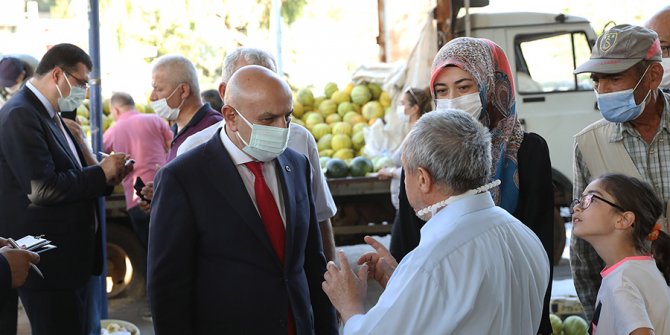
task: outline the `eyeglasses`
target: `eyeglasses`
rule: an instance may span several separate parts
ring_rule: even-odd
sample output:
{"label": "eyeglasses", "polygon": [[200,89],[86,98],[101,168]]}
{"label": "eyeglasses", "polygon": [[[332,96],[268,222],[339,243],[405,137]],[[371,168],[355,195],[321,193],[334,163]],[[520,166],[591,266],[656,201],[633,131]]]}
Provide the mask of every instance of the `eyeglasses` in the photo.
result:
{"label": "eyeglasses", "polygon": [[670,57],[670,45],[666,45],[668,46],[661,46],[662,53],[662,57],[665,58],[666,58]]}
{"label": "eyeglasses", "polygon": [[579,204],[583,209],[587,209],[592,202],[593,198],[603,201],[603,202],[624,212],[626,212],[626,210],[620,206],[599,196],[592,193],[590,193],[580,197],[579,199],[574,199],[571,204],[569,209],[571,214],[574,214],[574,210],[575,206]]}
{"label": "eyeglasses", "polygon": [[70,72],[63,70],[65,74],[69,77],[71,77],[76,80],[78,85],[75,86],[79,86],[88,89],[89,85],[88,82],[78,78],[70,73]]}

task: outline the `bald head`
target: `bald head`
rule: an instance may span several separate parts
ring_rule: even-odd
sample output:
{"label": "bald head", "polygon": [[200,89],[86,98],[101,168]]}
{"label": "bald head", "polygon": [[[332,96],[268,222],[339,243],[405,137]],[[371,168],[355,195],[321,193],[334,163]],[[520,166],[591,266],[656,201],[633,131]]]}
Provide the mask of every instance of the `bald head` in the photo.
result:
{"label": "bald head", "polygon": [[290,109],[292,96],[289,85],[274,72],[264,67],[256,65],[250,65],[239,68],[233,75],[228,83],[224,100],[224,104],[235,106],[239,104],[245,104],[260,100],[269,99],[277,102],[281,102]]}
{"label": "bald head", "polygon": [[670,45],[670,6],[664,8],[649,19],[644,26],[655,31],[659,35],[660,42],[663,47]]}

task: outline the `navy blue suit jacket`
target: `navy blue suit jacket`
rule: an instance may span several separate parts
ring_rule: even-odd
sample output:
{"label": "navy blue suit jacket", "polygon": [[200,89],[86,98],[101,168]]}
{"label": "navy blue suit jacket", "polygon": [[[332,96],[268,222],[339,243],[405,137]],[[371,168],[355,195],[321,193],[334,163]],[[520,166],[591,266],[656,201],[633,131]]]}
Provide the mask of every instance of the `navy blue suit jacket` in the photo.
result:
{"label": "navy blue suit jacket", "polygon": [[311,193],[309,164],[306,157],[288,149],[275,160],[280,184],[283,190],[286,213],[286,237],[285,266],[281,263],[273,249],[260,217],[233,162],[219,137],[220,129],[209,141],[174,160],[160,170],[156,178],[154,199],[151,216],[148,263],[148,288],[156,334],[286,334],[289,303],[292,308],[297,334],[334,334],[338,332],[335,311],[321,287],[326,263]]}
{"label": "navy blue suit jacket", "polygon": [[[41,255],[39,267],[45,275],[44,280],[31,271],[23,288],[58,289],[71,289],[82,287],[93,274],[100,274],[102,267],[102,253],[100,230],[95,231],[95,220],[98,197],[110,193],[112,188],[107,186],[103,169],[97,165],[87,167],[81,151],[76,149],[84,168],[78,166],[63,133],[33,92],[25,86],[0,109],[0,236],[18,238],[28,234],[37,235],[44,234],[58,247]],[[67,136],[72,136],[65,126]]]}
{"label": "navy blue suit jacket", "polygon": [[12,281],[11,274],[11,269],[7,261],[4,256],[0,255],[0,305],[4,305],[6,302],[7,296],[11,289],[11,279]]}

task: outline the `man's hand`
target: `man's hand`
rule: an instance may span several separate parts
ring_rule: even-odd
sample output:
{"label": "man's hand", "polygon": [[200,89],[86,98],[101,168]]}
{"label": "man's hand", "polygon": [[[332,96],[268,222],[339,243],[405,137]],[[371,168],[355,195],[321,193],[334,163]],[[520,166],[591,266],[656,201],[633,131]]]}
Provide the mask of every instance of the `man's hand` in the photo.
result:
{"label": "man's hand", "polygon": [[80,123],[77,121],[65,118],[61,118],[63,121],[65,125],[70,131],[74,137],[77,143],[77,144],[81,145],[85,143],[85,135]]}
{"label": "man's hand", "polygon": [[398,264],[394,257],[391,254],[382,244],[370,236],[365,236],[364,239],[366,243],[373,247],[375,251],[366,253],[360,256],[357,262],[358,265],[367,264],[369,271],[368,275],[378,281],[381,286],[385,288],[391,276]]}
{"label": "man's hand", "polygon": [[357,275],[351,270],[346,255],[341,251],[337,251],[341,266],[341,270],[332,260],[327,263],[327,270],[324,275],[325,280],[322,284],[322,288],[329,298],[331,302],[340,314],[344,323],[354,315],[364,313],[364,302],[367,290],[367,276],[368,270],[365,264],[360,267]]}
{"label": "man's hand", "polygon": [[101,166],[105,174],[106,179],[108,185],[115,185],[121,182],[129,172],[133,170],[133,165],[129,163],[126,167],[126,161],[131,158],[129,155],[122,153],[112,153],[101,161],[99,165]]}
{"label": "man's hand", "polygon": [[3,247],[0,249],[0,253],[7,261],[11,270],[12,284],[12,288],[20,287],[26,280],[31,263],[35,264],[39,262],[40,258],[38,254],[30,251],[8,247]]}
{"label": "man's hand", "polygon": [[380,169],[377,173],[378,179],[382,180],[386,180],[391,179],[395,177],[394,170],[395,172],[395,168],[393,167],[387,167]]}
{"label": "man's hand", "polygon": [[[153,198],[154,185],[153,181],[149,181],[142,189],[141,192],[140,192],[145,199],[152,200]],[[139,203],[140,208],[146,213],[150,213],[151,209],[151,205],[148,201],[141,200]]]}

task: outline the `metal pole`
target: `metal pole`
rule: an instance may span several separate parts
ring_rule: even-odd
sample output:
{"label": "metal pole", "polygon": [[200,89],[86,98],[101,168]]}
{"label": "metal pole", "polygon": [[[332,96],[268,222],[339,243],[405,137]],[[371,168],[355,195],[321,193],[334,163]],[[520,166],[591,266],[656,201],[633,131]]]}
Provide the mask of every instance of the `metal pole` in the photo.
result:
{"label": "metal pole", "polygon": [[281,10],[281,0],[272,0],[271,27],[274,39],[275,45],[277,68],[277,74],[281,77],[283,77],[283,66],[282,47]]}
{"label": "metal pole", "polygon": [[[93,63],[93,68],[90,74],[89,88],[90,98],[90,111],[91,137],[93,152],[97,153],[102,151],[102,107],[101,84],[100,40],[99,37],[99,4],[98,0],[89,0],[89,54]],[[102,237],[102,248],[103,264],[102,275],[95,277],[99,283],[93,287],[94,303],[98,306],[92,306],[97,312],[100,318],[105,319],[108,317],[108,309],[106,291],[106,275],[107,271],[106,256],[106,223],[104,198],[98,198],[98,210],[99,227]],[[98,155],[98,161],[102,158]]]}

